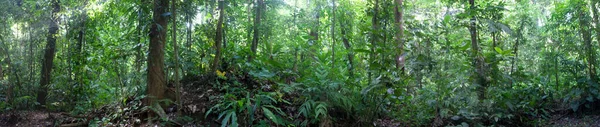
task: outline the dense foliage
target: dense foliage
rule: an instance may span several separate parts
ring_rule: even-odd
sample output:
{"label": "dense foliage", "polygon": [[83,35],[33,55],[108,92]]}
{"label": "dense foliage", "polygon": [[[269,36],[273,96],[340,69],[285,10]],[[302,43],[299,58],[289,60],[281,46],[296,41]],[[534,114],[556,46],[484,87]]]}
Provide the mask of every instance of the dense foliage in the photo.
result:
{"label": "dense foliage", "polygon": [[[86,120],[90,125],[107,126],[134,116],[165,125],[282,126],[460,126],[468,125],[543,126],[557,113],[579,113],[596,110],[600,100],[597,56],[600,48],[599,0],[172,0],[0,0],[0,112],[41,109],[72,114],[85,114],[109,107],[113,115],[95,116]],[[148,114],[143,116],[127,114],[131,110],[139,110]],[[174,109],[178,111],[177,117],[167,116]],[[394,125],[385,125],[382,120],[393,121]]]}

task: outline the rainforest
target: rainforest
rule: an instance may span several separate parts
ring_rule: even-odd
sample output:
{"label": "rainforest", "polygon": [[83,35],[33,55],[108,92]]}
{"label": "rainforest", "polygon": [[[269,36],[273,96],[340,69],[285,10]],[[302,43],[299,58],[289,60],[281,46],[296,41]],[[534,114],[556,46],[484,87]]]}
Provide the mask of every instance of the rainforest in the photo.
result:
{"label": "rainforest", "polygon": [[600,93],[598,59],[600,52],[600,0],[0,0],[0,126],[13,127],[75,127],[79,126],[102,127],[144,126],[227,127],[305,127],[416,127],[421,126],[444,127],[515,127],[526,126],[581,127],[600,126]]}

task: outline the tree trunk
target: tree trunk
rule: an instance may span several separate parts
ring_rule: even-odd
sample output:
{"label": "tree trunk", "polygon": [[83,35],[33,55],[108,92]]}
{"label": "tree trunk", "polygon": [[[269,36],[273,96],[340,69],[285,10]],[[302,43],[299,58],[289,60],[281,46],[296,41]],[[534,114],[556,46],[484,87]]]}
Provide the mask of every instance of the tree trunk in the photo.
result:
{"label": "tree trunk", "polygon": [[[600,48],[600,26],[597,25],[600,25],[599,19],[598,9],[596,5],[597,5],[599,1],[597,0],[593,0],[591,5],[593,18],[593,22],[596,24],[594,29],[596,33],[597,44],[598,42],[599,46]],[[593,69],[595,69],[596,64],[594,63],[596,63],[594,54],[596,54],[595,50],[593,48],[590,43],[589,49],[590,48],[592,57],[594,58],[593,61]],[[594,83],[598,83],[598,78],[595,76],[597,76],[595,70],[594,70],[592,74],[591,73],[591,78]]]}
{"label": "tree trunk", "polygon": [[320,19],[320,14],[321,6],[319,2],[320,1],[315,1],[316,7],[314,11],[314,26],[310,29],[310,33],[308,34],[312,37],[309,40],[309,46],[310,52],[308,52],[308,56],[316,61],[317,59],[318,58],[314,55],[317,53],[315,46],[316,47],[322,46],[319,43],[319,37]]}
{"label": "tree trunk", "polygon": [[[376,43],[378,39],[378,32],[379,34],[378,27],[378,16],[379,0],[375,0],[374,7],[373,15],[372,20],[372,24],[371,29],[372,27],[370,43],[371,45],[371,51],[369,59],[370,62],[369,63],[371,64],[375,62],[376,58],[375,50],[377,46],[376,47]],[[368,82],[371,82],[372,80],[372,73],[371,69],[372,69],[369,65],[368,74]]]}
{"label": "tree trunk", "polygon": [[335,35],[335,26],[336,12],[335,14],[336,9],[335,0],[332,0],[333,5],[332,12],[332,16],[331,21],[332,19],[331,23],[332,21],[331,30],[332,42],[331,46],[332,54],[332,63],[331,65],[333,69],[335,66],[335,46],[336,42]]}
{"label": "tree trunk", "polygon": [[524,27],[524,21],[521,21],[520,24],[520,26],[517,31],[517,36],[516,41],[513,47],[514,49],[513,54],[515,54],[515,57],[512,58],[511,69],[511,70],[510,74],[513,75],[513,73],[518,72],[518,65],[517,67],[516,63],[518,59],[518,52],[519,44],[523,36],[522,33],[522,31]]}
{"label": "tree trunk", "polygon": [[141,71],[143,55],[142,48],[143,47],[142,36],[143,36],[145,32],[144,33],[142,29],[143,23],[143,14],[142,10],[144,0],[141,0],[139,4],[138,15],[137,20],[138,24],[136,28],[136,29],[138,33],[137,40],[136,53],[136,62],[135,60],[136,66],[136,73],[140,72]]}
{"label": "tree trunk", "polygon": [[404,32],[403,23],[403,0],[395,0],[396,6],[395,4],[394,12],[395,24],[397,28],[397,30],[395,34],[395,40],[398,50],[397,48],[396,64],[396,68],[400,70],[403,75],[404,71],[404,58],[402,57],[404,45],[403,38],[403,30]]}
{"label": "tree trunk", "polygon": [[166,85],[164,69],[164,45],[166,41],[167,23],[167,19],[163,14],[167,12],[167,8],[169,7],[169,0],[154,0],[153,15],[153,22],[151,27],[149,36],[150,40],[147,70],[147,93],[149,97],[146,101],[146,105],[150,106],[154,104],[156,100],[160,100],[163,99]]}
{"label": "tree trunk", "polygon": [[60,0],[52,0],[52,8],[51,18],[48,35],[47,36],[47,42],[45,50],[44,58],[43,58],[41,74],[40,83],[40,90],[38,90],[37,102],[41,105],[45,105],[46,103],[47,90],[48,90],[47,86],[51,81],[51,73],[53,65],[53,61],[55,56],[56,35],[58,32],[59,27],[57,22],[58,18],[58,13],[60,10]]}
{"label": "tree trunk", "polygon": [[[485,62],[484,58],[479,55],[478,37],[477,30],[476,17],[477,16],[473,15],[470,22],[469,29],[471,37],[471,47],[472,53],[471,53],[473,61],[473,65],[475,68],[476,73],[475,77],[476,81],[476,84],[479,85],[477,89],[479,95],[478,96],[479,100],[481,100],[485,99],[485,93],[487,85],[486,73],[484,69],[485,69]],[[476,6],[474,0],[469,0],[470,8],[473,12],[474,11],[476,10]]]}
{"label": "tree trunk", "polygon": [[215,41],[215,47],[216,51],[214,60],[213,61],[212,70],[213,72],[219,69],[219,62],[221,58],[222,52],[221,54],[223,39],[223,27],[224,11],[224,0],[219,0],[218,6],[219,10],[219,17],[217,25]]}
{"label": "tree trunk", "polygon": [[354,60],[353,50],[350,43],[348,38],[347,35],[346,30],[344,26],[348,26],[344,23],[344,20],[339,20],[340,24],[340,28],[342,36],[342,39],[344,46],[348,52],[347,55],[348,65],[349,65],[348,69],[349,73],[349,77],[351,77],[351,79],[354,75],[354,71],[353,58]]}
{"label": "tree trunk", "polygon": [[[0,81],[4,80],[4,76],[2,66],[2,59],[0,59]],[[2,85],[1,83],[0,85]]]}
{"label": "tree trunk", "polygon": [[593,83],[597,83],[595,65],[596,65],[595,56],[594,57],[595,51],[590,43],[592,43],[590,30],[588,29],[590,25],[586,18],[589,18],[585,12],[583,11],[585,10],[579,10],[579,23],[580,27],[579,28],[582,35],[582,37],[584,41],[584,45],[587,53],[586,52],[587,57],[588,71],[589,77]]}
{"label": "tree trunk", "polygon": [[29,76],[28,80],[29,82],[33,82],[34,68],[34,62],[33,62],[35,57],[33,56],[35,56],[33,51],[34,41],[32,38],[32,32],[33,26],[32,28],[30,23],[29,32],[29,60],[30,58],[29,63]]}
{"label": "tree trunk", "polygon": [[172,13],[172,41],[174,49],[174,53],[175,67],[174,72],[175,70],[175,76],[174,76],[176,91],[176,96],[175,94],[177,105],[177,115],[181,115],[181,107],[180,90],[179,71],[179,58],[178,60],[179,54],[178,49],[177,38],[176,30],[177,32],[177,11],[176,0],[172,0],[172,5],[171,9]]}
{"label": "tree trunk", "polygon": [[[86,25],[87,15],[87,11],[85,8],[82,13],[81,22],[79,25],[78,40],[76,47],[76,52],[77,52],[75,56],[75,71],[77,75],[75,77],[75,81],[78,82],[79,85],[78,86],[80,91],[84,90],[80,87],[84,85],[82,78],[86,75],[82,73],[84,60],[85,56],[83,54],[85,53],[83,49],[85,38]],[[89,0],[85,0],[84,2],[84,6],[86,6],[88,1]]]}
{"label": "tree trunk", "polygon": [[258,42],[259,40],[259,30],[258,30],[261,24],[261,18],[262,12],[263,0],[256,0],[258,1],[258,5],[255,5],[255,16],[253,28],[253,38],[251,48],[252,53],[249,57],[248,61],[251,62],[254,58],[256,55]]}

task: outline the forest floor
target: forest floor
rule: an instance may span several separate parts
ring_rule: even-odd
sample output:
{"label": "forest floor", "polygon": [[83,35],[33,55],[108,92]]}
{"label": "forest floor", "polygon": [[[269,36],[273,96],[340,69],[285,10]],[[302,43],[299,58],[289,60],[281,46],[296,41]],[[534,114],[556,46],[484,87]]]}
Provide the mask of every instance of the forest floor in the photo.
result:
{"label": "forest floor", "polygon": [[[81,126],[85,126],[84,124],[74,123],[68,123],[66,119],[71,119],[70,116],[64,115],[63,113],[51,112],[40,110],[36,110],[32,111],[12,111],[0,114],[0,127],[40,127],[57,126],[70,127]],[[561,127],[600,127],[600,114],[596,115],[568,115],[564,116],[559,114],[551,116],[554,117],[548,121],[540,126]],[[375,125],[382,126],[394,127],[399,126],[404,126],[399,123],[392,120],[377,120]]]}
{"label": "forest floor", "polygon": [[[15,110],[0,113],[0,127],[35,127],[58,126],[68,127],[83,126],[90,124],[97,124],[100,126],[148,126],[144,120],[148,117],[144,114],[156,109],[151,109],[144,107],[141,103],[141,99],[137,97],[131,97],[122,106],[114,105],[109,105],[96,109],[92,109],[90,112],[83,115],[73,115],[63,112],[54,112],[43,110],[15,111]],[[206,115],[206,112],[220,101],[224,99],[224,90],[216,87],[215,82],[209,81],[229,82],[215,78],[217,77],[204,75],[186,78],[182,79],[182,112],[183,116],[188,116],[187,120],[176,117],[176,111],[173,106],[165,108],[163,113],[157,113],[160,116],[167,119],[167,124],[178,126],[193,126],[197,125],[214,126],[220,126],[217,116],[213,114]],[[564,114],[555,113],[549,118],[541,122],[540,126],[563,127],[600,127],[600,113],[596,112],[592,113],[574,113]],[[242,87],[249,87],[247,91],[272,91],[271,87],[264,87],[252,86],[258,84],[272,84],[267,81],[258,81],[239,75],[227,77],[236,77],[228,81],[235,80],[247,85]],[[384,118],[373,121],[373,126],[395,127],[404,126],[412,126],[390,118]],[[285,113],[291,115],[299,113],[294,105],[281,104],[276,106],[282,109]],[[351,126],[353,123],[334,123],[335,126]],[[257,113],[256,119],[266,119],[261,113]],[[284,96],[283,98],[287,100],[292,100],[295,96]],[[345,122],[342,120],[336,122]]]}

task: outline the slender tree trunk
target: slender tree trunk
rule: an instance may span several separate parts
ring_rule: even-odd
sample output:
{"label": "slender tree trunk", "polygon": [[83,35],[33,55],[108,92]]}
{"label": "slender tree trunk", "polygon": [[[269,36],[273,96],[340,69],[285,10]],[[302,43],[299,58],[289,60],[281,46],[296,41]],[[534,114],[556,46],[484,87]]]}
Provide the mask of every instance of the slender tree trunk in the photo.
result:
{"label": "slender tree trunk", "polygon": [[[375,56],[376,58],[375,50],[376,52],[376,43],[378,39],[379,34],[378,27],[378,16],[379,10],[378,12],[379,6],[379,0],[375,0],[374,7],[373,15],[372,20],[372,27],[370,43],[371,45],[371,51],[369,59],[370,62],[368,63],[374,63],[376,59]],[[371,82],[372,80],[372,69],[370,66],[368,72],[368,82]]]}
{"label": "slender tree trunk", "polygon": [[33,56],[35,56],[33,51],[34,41],[32,38],[33,38],[32,33],[33,29],[32,31],[32,28],[30,23],[29,32],[29,42],[30,40],[29,47],[29,70],[30,68],[29,72],[29,76],[28,80],[29,82],[33,82],[34,68],[34,62],[33,62],[35,57]]}
{"label": "slender tree trunk", "polygon": [[169,7],[169,0],[154,0],[153,19],[154,22],[151,27],[149,36],[150,40],[148,60],[147,75],[147,93],[149,97],[146,101],[146,105],[154,105],[155,101],[163,99],[164,95],[165,88],[166,83],[164,69],[164,46],[166,42],[166,33],[167,19],[163,14],[167,12],[167,8]]}
{"label": "slender tree trunk", "polygon": [[[473,61],[473,65],[475,68],[476,73],[475,78],[477,82],[475,83],[480,86],[477,88],[479,100],[484,100],[485,98],[485,93],[487,85],[486,75],[485,68],[485,62],[484,58],[479,55],[478,37],[477,30],[476,17],[477,16],[473,15],[470,22],[469,29],[471,37],[471,47],[472,53],[471,53]],[[475,0],[469,0],[470,8],[472,11],[476,10]]]}
{"label": "slender tree trunk", "polygon": [[319,42],[319,38],[320,18],[321,5],[320,5],[319,1],[315,1],[316,8],[315,9],[313,13],[314,13],[314,26],[310,29],[310,33],[308,34],[312,37],[309,40],[309,47],[308,47],[310,50],[307,55],[316,61],[317,60],[316,56],[317,50],[316,52],[317,47],[321,46]]}
{"label": "slender tree trunk", "polygon": [[[558,69],[558,65],[559,67],[558,62],[558,56],[557,56],[555,57],[554,58],[554,64],[555,74],[554,72],[555,80],[555,84],[556,82],[555,86],[555,90],[557,90],[558,92],[560,82],[559,79],[558,75],[560,71]],[[558,49],[558,46],[555,48]]]}
{"label": "slender tree trunk", "polygon": [[[87,10],[85,9],[83,9],[81,20],[81,23],[79,24],[78,41],[76,47],[76,51],[77,53],[75,59],[76,59],[74,63],[75,63],[75,70],[76,74],[75,79],[78,84],[79,90],[81,91],[83,90],[81,86],[83,86],[84,83],[83,83],[82,79],[85,74],[81,73],[84,60],[84,56],[83,54],[85,53],[83,49],[85,38],[86,25],[87,15]],[[85,0],[84,3],[84,8],[87,4],[88,0]]]}
{"label": "slender tree trunk", "polygon": [[215,41],[215,47],[216,51],[214,60],[213,61],[212,70],[213,72],[219,69],[219,62],[221,58],[222,52],[221,54],[223,39],[223,21],[225,13],[224,10],[224,0],[219,0],[218,7],[219,5],[219,17],[217,25]]}
{"label": "slender tree trunk", "polygon": [[[192,26],[193,24],[191,16],[194,13],[190,12],[187,12],[191,9],[192,9],[190,5],[187,6],[191,8],[186,8],[186,16],[185,14],[187,24],[186,27],[187,28],[186,31],[186,47],[187,49],[191,49],[192,43]],[[190,0],[185,0],[188,1]],[[188,3],[190,2],[185,2]]]}
{"label": "slender tree trunk", "polygon": [[[2,67],[4,66],[1,64],[2,63],[2,59],[0,59],[0,77],[0,81],[4,80],[4,76]],[[1,83],[0,85],[2,85]]]}
{"label": "slender tree trunk", "polygon": [[142,17],[144,16],[143,13],[142,9],[144,0],[140,0],[138,12],[137,22],[138,22],[136,29],[138,33],[137,39],[136,54],[136,73],[142,72],[141,71],[143,55],[142,48],[143,47],[142,36],[146,33],[142,31],[143,22]]}
{"label": "slender tree trunk", "polygon": [[587,57],[588,71],[589,77],[593,83],[597,83],[595,65],[596,65],[595,56],[594,57],[595,51],[592,46],[591,43],[592,43],[590,30],[588,29],[590,25],[586,18],[588,18],[587,14],[583,11],[585,10],[580,10],[578,16],[579,14],[579,20],[580,28],[579,26],[580,32],[584,41],[584,45],[587,53],[586,52]]}
{"label": "slender tree trunk", "polygon": [[[599,45],[600,48],[600,26],[597,25],[600,25],[599,18],[598,9],[596,5],[597,5],[599,1],[597,0],[592,0],[591,9],[592,9],[593,21],[595,23],[595,27],[594,29],[596,33],[596,36],[597,42]],[[591,45],[590,43],[590,47],[589,47],[591,51],[591,57],[594,58],[593,63],[593,69],[595,69],[596,64],[595,58],[594,54],[597,54]],[[592,74],[591,75],[592,80],[594,83],[598,83],[598,77],[595,76],[597,76],[595,70],[594,70]]]}
{"label": "slender tree trunk", "polygon": [[336,43],[335,34],[335,26],[336,22],[335,24],[336,14],[336,9],[335,0],[332,0],[333,5],[332,12],[332,16],[331,21],[332,19],[331,23],[332,21],[331,30],[332,42],[331,46],[332,54],[332,63],[331,65],[333,69],[335,66],[335,47]]}
{"label": "slender tree trunk", "polygon": [[259,30],[258,30],[261,25],[261,18],[262,12],[263,0],[256,0],[258,1],[254,8],[255,8],[255,16],[253,28],[253,39],[251,47],[252,54],[249,57],[248,61],[251,62],[254,58],[256,56],[258,41],[259,43]]}
{"label": "slender tree trunk", "polygon": [[177,11],[176,0],[172,0],[172,5],[171,9],[172,13],[172,41],[174,49],[174,53],[175,67],[174,72],[175,70],[175,76],[174,76],[176,91],[176,96],[175,94],[177,105],[177,115],[181,115],[181,105],[180,90],[179,71],[179,58],[178,60],[179,54],[178,50],[177,37],[177,13],[176,14]]}
{"label": "slender tree trunk", "polygon": [[[298,73],[298,60],[299,62],[298,57],[299,47],[297,44],[294,49],[294,60],[293,69],[292,67],[293,72]],[[298,0],[294,0],[294,7],[293,18],[293,22],[292,22],[295,28],[297,27],[297,22],[298,12],[296,11]],[[294,30],[294,35],[291,37],[296,38],[294,37],[298,36],[298,30],[296,30],[295,32]]]}
{"label": "slender tree trunk", "polygon": [[340,24],[340,28],[342,36],[342,39],[344,46],[346,49],[348,53],[347,52],[347,57],[349,68],[348,66],[349,76],[350,77],[352,78],[354,75],[354,66],[353,61],[354,57],[353,50],[350,43],[347,35],[346,30],[344,26],[346,26],[346,23],[345,25],[344,20],[339,20]]}
{"label": "slender tree trunk", "polygon": [[41,76],[40,81],[40,90],[38,90],[37,102],[42,105],[45,105],[46,103],[47,90],[48,90],[47,86],[51,81],[51,73],[53,65],[54,56],[55,56],[56,35],[58,32],[59,27],[57,22],[58,18],[58,13],[60,10],[60,0],[52,0],[52,12],[50,24],[49,28],[49,32],[47,36],[47,42],[45,50],[44,58],[42,64]]}
{"label": "slender tree trunk", "polygon": [[521,21],[520,24],[520,26],[517,31],[517,37],[515,43],[513,47],[514,49],[513,54],[515,54],[515,57],[512,58],[511,71],[511,75],[518,71],[518,67],[517,67],[516,63],[518,59],[518,50],[520,41],[522,41],[522,36],[523,38],[522,31],[524,27],[524,21]]}
{"label": "slender tree trunk", "polygon": [[404,58],[402,57],[404,45],[403,38],[403,30],[404,32],[403,23],[403,0],[395,0],[396,6],[395,4],[394,12],[395,24],[397,28],[396,30],[397,30],[395,34],[395,40],[398,50],[397,48],[396,61],[396,68],[400,70],[403,75],[404,71]]}

